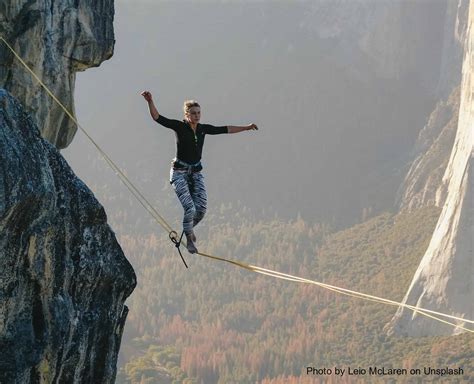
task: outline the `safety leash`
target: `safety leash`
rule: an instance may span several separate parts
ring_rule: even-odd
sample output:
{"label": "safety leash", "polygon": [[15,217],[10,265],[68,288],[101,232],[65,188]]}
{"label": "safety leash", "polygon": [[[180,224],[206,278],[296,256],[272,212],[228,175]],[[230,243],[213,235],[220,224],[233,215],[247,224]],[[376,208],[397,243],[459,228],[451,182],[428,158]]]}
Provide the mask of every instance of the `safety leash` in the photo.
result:
{"label": "safety leash", "polygon": [[184,258],[180,249],[181,242],[184,234],[184,231],[182,231],[182,233],[178,241],[178,236],[177,232],[173,230],[174,231],[169,232],[169,236],[170,240],[174,243],[185,266],[188,268],[188,266]]}

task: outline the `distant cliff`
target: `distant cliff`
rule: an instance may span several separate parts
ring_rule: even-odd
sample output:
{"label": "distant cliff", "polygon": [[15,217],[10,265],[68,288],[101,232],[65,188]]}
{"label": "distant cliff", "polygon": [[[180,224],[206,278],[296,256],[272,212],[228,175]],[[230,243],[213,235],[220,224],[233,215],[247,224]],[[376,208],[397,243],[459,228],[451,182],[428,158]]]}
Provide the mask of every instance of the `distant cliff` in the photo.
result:
{"label": "distant cliff", "polygon": [[134,271],[124,256],[113,232],[107,224],[104,210],[84,183],[79,180],[53,145],[42,138],[32,118],[23,109],[19,102],[0,88],[0,383],[113,383],[116,371],[116,362],[127,311],[124,302],[137,283]]}
{"label": "distant cliff", "polygon": [[[402,193],[401,208],[405,210],[420,206],[434,204],[443,208],[428,248],[417,270],[403,302],[471,319],[474,319],[474,270],[473,253],[474,231],[473,219],[474,215],[473,160],[474,130],[474,2],[470,1],[469,7],[465,7],[467,1],[459,1],[458,11],[465,13],[457,16],[457,20],[463,19],[467,20],[463,30],[455,29],[457,34],[464,37],[463,43],[464,57],[462,69],[462,80],[459,93],[455,92],[448,103],[440,103],[425,129],[421,132],[419,144],[425,145],[425,151],[420,150],[420,154],[415,161],[405,181]],[[410,311],[400,309],[389,326],[389,332],[418,336],[457,333],[453,328],[427,319]]]}
{"label": "distant cliff", "polygon": [[[365,67],[379,79],[390,79],[401,80],[407,78],[417,79],[420,85],[432,92],[440,75],[441,63],[441,50],[432,48],[438,45],[443,33],[442,22],[453,10],[453,1],[439,1],[427,3],[426,1],[401,1],[334,0],[313,2],[302,27],[315,31],[320,39],[330,41],[332,46],[331,53],[338,51],[337,55],[341,57],[354,75]],[[433,23],[427,23],[426,19],[431,19]],[[450,44],[449,39],[445,44]]]}
{"label": "distant cliff", "polygon": [[425,126],[420,132],[412,154],[414,159],[408,172],[399,190],[397,205],[403,211],[430,205],[442,206],[446,199],[447,183],[443,182],[443,175],[450,157],[457,129],[461,95],[460,86],[462,74],[463,56],[466,51],[466,38],[469,9],[469,0],[448,1],[444,25],[444,31],[441,60],[441,70],[437,88],[439,99]]}
{"label": "distant cliff", "polygon": [[441,207],[446,200],[447,188],[447,183],[443,182],[443,176],[449,160],[457,130],[460,104],[460,90],[458,86],[447,100],[440,100],[431,114],[427,123],[420,132],[413,152],[414,160],[400,188],[397,205],[401,211],[410,211],[414,209],[430,205]]}
{"label": "distant cliff", "polygon": [[[69,110],[74,112],[74,98],[75,74],[88,68],[98,66],[113,55],[114,41],[113,19],[114,15],[114,0],[65,0],[61,1],[45,0],[34,1],[30,0],[13,0],[0,2],[0,33],[12,46]],[[4,88],[19,99],[31,115],[43,136],[58,148],[64,148],[71,143],[77,128],[57,105],[38,85],[36,81],[21,65],[1,41],[0,46],[0,88]]]}

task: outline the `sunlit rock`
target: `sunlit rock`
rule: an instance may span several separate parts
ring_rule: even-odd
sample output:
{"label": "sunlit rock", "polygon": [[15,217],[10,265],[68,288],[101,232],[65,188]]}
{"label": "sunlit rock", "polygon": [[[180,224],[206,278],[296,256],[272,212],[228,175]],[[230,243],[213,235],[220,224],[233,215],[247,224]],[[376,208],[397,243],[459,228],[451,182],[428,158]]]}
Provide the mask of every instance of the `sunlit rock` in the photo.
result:
{"label": "sunlit rock", "polygon": [[[438,203],[442,200],[442,211],[428,248],[420,264],[404,299],[405,303],[453,315],[461,318],[474,319],[474,269],[473,256],[474,226],[473,222],[474,212],[474,193],[472,172],[474,164],[473,157],[474,131],[474,2],[470,2],[467,34],[464,43],[465,52],[462,70],[463,75],[460,90],[460,107],[456,135],[447,166],[440,184],[445,188],[446,197],[437,196]],[[449,334],[462,332],[461,328],[454,328],[405,309],[400,309],[387,327],[391,333],[416,336]],[[445,319],[463,326],[472,327],[472,324]]]}
{"label": "sunlit rock", "polygon": [[[62,1],[42,0],[38,1],[15,0],[0,2],[0,34],[15,50],[66,107],[74,114],[74,92],[76,72],[98,66],[113,55],[114,33],[113,28],[114,6],[113,0],[83,0],[79,1],[67,0]],[[64,148],[69,145],[73,138],[77,128],[63,111],[39,85],[8,49],[0,40],[0,85],[21,101],[40,129],[42,136],[59,148]]]}
{"label": "sunlit rock", "polygon": [[42,137],[31,116],[25,112],[19,102],[0,88],[0,367],[0,383],[113,383],[116,371],[117,357],[126,316],[128,310],[124,303],[136,284],[136,277],[107,222],[105,211],[85,184],[77,178],[56,148]]}

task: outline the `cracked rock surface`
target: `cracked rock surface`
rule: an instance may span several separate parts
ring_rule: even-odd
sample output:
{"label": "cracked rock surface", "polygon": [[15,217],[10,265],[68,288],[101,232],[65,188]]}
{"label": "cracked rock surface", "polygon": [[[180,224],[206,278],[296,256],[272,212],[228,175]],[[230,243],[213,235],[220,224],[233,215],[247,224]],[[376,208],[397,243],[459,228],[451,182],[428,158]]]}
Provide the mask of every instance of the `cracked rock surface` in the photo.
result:
{"label": "cracked rock surface", "polygon": [[[113,55],[114,41],[113,19],[114,15],[114,0],[63,0],[59,1],[49,0],[12,0],[0,2],[0,33],[62,103],[74,114],[74,92],[76,72],[98,66]],[[6,89],[24,105],[45,138],[58,148],[66,148],[71,142],[77,129],[74,123],[66,116],[64,112],[38,84],[4,44],[0,40],[0,87]]]}
{"label": "cracked rock surface", "polygon": [[0,352],[0,383],[114,383],[117,358],[127,311],[124,301],[130,295],[136,284],[135,274],[117,242],[115,235],[107,223],[105,211],[85,184],[77,178],[56,148],[42,137],[31,116],[24,111],[20,103],[4,90],[0,88]]}

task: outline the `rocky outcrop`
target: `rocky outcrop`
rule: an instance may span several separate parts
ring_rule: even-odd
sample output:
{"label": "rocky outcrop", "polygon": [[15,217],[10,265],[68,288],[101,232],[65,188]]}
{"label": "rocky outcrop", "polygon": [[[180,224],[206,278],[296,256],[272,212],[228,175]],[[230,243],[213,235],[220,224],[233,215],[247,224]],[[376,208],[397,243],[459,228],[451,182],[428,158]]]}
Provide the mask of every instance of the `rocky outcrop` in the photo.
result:
{"label": "rocky outcrop", "polygon": [[[473,157],[474,135],[473,129],[474,121],[474,4],[472,0],[469,7],[467,32],[464,44],[465,52],[462,71],[463,75],[460,90],[461,100],[456,135],[448,163],[441,182],[446,187],[446,197],[440,217],[428,248],[417,270],[404,300],[406,303],[474,320],[474,287],[473,282],[474,272],[473,253],[474,229],[473,216],[474,218]],[[417,336],[457,333],[461,330],[428,319],[409,310],[399,309],[389,325],[389,333]]]}
{"label": "rocky outcrop", "polygon": [[0,383],[114,383],[117,357],[127,311],[124,302],[137,283],[134,271],[124,256],[113,232],[107,224],[104,210],[84,183],[77,178],[55,147],[41,137],[33,119],[25,112],[20,104],[4,90],[0,90],[0,352]]}
{"label": "rocky outcrop", "polygon": [[454,141],[458,124],[459,105],[460,95],[458,87],[452,94],[447,101],[440,101],[429,118],[427,123],[420,133],[414,151],[414,160],[399,190],[398,204],[400,211],[404,212],[431,205],[442,206],[446,200],[447,184],[443,182],[443,176],[446,169]]}
{"label": "rocky outcrop", "polygon": [[443,182],[443,175],[447,165],[453,145],[458,123],[460,96],[459,90],[461,79],[463,58],[469,10],[469,0],[448,1],[446,11],[441,61],[441,70],[437,88],[437,93],[440,100],[419,135],[412,154],[413,162],[398,192],[397,205],[401,211],[407,211],[421,207],[431,205],[442,206],[446,200],[447,184]]}
{"label": "rocky outcrop", "polygon": [[[24,60],[70,111],[74,113],[74,99],[75,73],[98,65],[113,55],[114,39],[113,23],[114,11],[114,0],[83,0],[79,1],[69,0],[60,1],[48,0],[14,0],[0,2],[0,35],[5,38]],[[58,148],[65,148],[72,140],[77,129],[74,123],[67,117],[63,111],[37,83],[0,40],[0,85],[20,100],[32,117],[44,137]]]}

